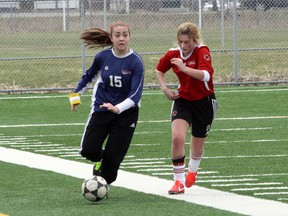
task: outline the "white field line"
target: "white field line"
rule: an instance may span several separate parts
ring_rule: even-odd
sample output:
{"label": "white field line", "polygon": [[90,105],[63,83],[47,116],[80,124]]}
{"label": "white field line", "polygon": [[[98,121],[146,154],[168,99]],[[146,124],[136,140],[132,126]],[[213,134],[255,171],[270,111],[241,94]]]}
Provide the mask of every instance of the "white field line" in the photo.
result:
{"label": "white field line", "polygon": [[257,196],[265,195],[263,196],[268,195],[288,195],[288,192],[263,192],[259,193],[254,193],[254,195],[259,195]]}
{"label": "white field line", "polygon": [[[38,137],[36,138],[43,137],[52,137],[50,136],[57,137],[67,137],[76,136],[80,136],[84,135],[81,133],[78,134],[42,134],[36,135],[18,136],[5,136],[1,134],[0,135],[0,141],[2,140],[6,141],[5,140],[9,141],[12,140],[17,140],[21,141],[22,140],[26,140],[27,138],[31,138]],[[273,128],[271,127],[265,127],[261,128],[239,128],[215,129],[211,129],[211,131],[238,131],[243,130],[241,131],[260,130],[270,130]],[[162,131],[157,131],[153,130],[155,131],[135,131],[134,135],[135,134],[161,134],[164,132]],[[143,144],[134,144],[137,145],[145,145]],[[156,144],[158,144],[157,142]]]}
{"label": "white field line", "polygon": [[[261,199],[248,196],[239,195],[227,192],[196,186],[194,186],[190,189],[186,189],[186,193],[182,195],[176,195],[172,196],[167,194],[167,189],[171,187],[173,181],[158,178],[119,170],[119,174],[117,180],[113,185],[137,191],[161,196],[172,199],[179,200],[215,208],[241,214],[258,216],[269,215],[286,216],[288,211],[288,204],[275,201]],[[36,154],[8,148],[0,147],[0,160],[6,162],[26,166],[33,168],[50,171],[78,178],[83,179],[90,175],[91,169],[91,165],[74,161],[71,161],[59,158]]]}
{"label": "white field line", "polygon": [[[247,174],[239,175],[219,176],[199,176],[199,178],[210,178],[208,179],[215,178],[228,178],[243,177],[251,177],[266,176],[282,176],[287,175],[288,177],[288,173],[269,173],[267,174]],[[198,179],[198,176],[197,177]]]}
{"label": "white field line", "polygon": [[[72,152],[70,151],[74,152],[80,152],[78,150],[78,149],[73,148],[69,148],[65,147],[67,148],[55,149],[46,149],[44,150],[40,149],[36,149],[35,152],[55,152],[59,154],[65,153],[68,152]],[[78,155],[79,157],[79,153],[78,153]]]}
{"label": "white field line", "polygon": [[[60,124],[31,124],[13,125],[0,125],[0,128],[13,128],[30,127],[54,127],[59,126],[57,127],[64,126],[85,126],[85,123],[62,123]],[[266,119],[284,119],[288,118],[288,116],[262,116],[258,117],[241,117],[223,118],[217,118],[215,119],[216,121],[221,120],[247,120]],[[170,120],[153,120],[149,121],[138,121],[138,123],[159,123],[170,122]],[[258,127],[257,130],[259,130]]]}
{"label": "white field line", "polygon": [[[49,142],[41,142],[37,140],[28,140],[24,137],[20,136],[6,136],[0,135],[0,145],[7,145],[21,148],[21,150],[25,150],[34,149],[34,151],[41,151],[46,152],[51,154],[51,150],[47,149],[52,147],[57,149],[55,149],[56,154],[66,154],[61,156],[59,157],[68,157],[66,152],[65,151],[67,150],[60,151],[68,147],[63,147],[63,144],[52,144]],[[213,159],[234,158],[254,158],[259,157],[263,158],[263,157],[267,158],[272,157],[287,157],[288,155],[288,154],[282,154],[280,155],[247,155],[225,156],[211,156],[207,157],[205,156],[202,158],[209,159]],[[132,159],[125,160],[122,164],[122,166],[133,165],[131,164],[137,165],[135,164],[140,165],[138,168],[142,165],[143,165],[143,160],[148,160],[152,161],[157,160],[156,162],[150,162],[150,168],[152,163],[165,163],[163,162],[159,162],[159,160],[170,160],[170,158],[161,158],[153,159],[155,158],[150,158],[148,159]],[[241,140],[242,141],[233,141],[236,142],[264,142],[264,140],[249,140],[245,141]],[[265,142],[278,142],[287,141],[287,139],[282,140],[282,139],[278,140],[265,140]],[[45,145],[46,149],[38,150],[37,149],[38,147],[42,147]],[[78,156],[76,152],[70,155],[74,157]],[[213,142],[207,142],[207,144],[213,143],[215,143]],[[139,144],[132,144],[133,146]],[[74,151],[77,151],[76,147]],[[138,161],[139,160],[138,164],[136,161]],[[133,168],[131,167],[126,167],[129,168]],[[147,144],[144,145],[147,146]],[[144,166],[145,167],[148,165]],[[135,168],[137,167],[132,167]]]}
{"label": "white field line", "polygon": [[41,147],[39,148],[48,147],[52,147],[61,146],[61,144],[30,144],[32,143],[28,144],[20,144],[16,143],[18,144],[13,144],[13,148],[22,148],[22,147],[26,149],[38,148]]}
{"label": "white field line", "polygon": [[260,187],[244,188],[234,188],[230,190],[232,191],[247,191],[262,190],[281,190],[288,189],[288,187],[284,186],[282,187]]}
{"label": "white field line", "polygon": [[[284,142],[288,141],[288,139],[269,139],[269,140],[267,139],[263,140],[265,139],[262,139],[258,140],[242,140],[226,141],[207,141],[206,143],[212,144],[216,144],[231,143],[249,143],[253,142],[251,143],[267,142]],[[189,144],[188,142],[184,144]]]}
{"label": "white field line", "polygon": [[280,182],[263,182],[261,183],[240,183],[224,184],[213,184],[210,186],[215,187],[228,187],[243,186],[255,186],[266,185],[264,186],[269,185],[281,185],[284,183]]}
{"label": "white field line", "polygon": [[[18,99],[16,100],[22,99],[26,100],[27,99],[44,99],[63,98],[67,98],[67,97],[66,93],[65,95],[59,95],[49,96],[45,95],[37,96],[8,96],[0,97],[0,100],[9,100]],[[217,92],[222,93],[236,93],[251,92],[255,93],[256,92],[271,92],[284,91],[288,91],[288,88],[279,88],[275,89],[251,89],[245,90],[247,89],[231,90],[217,90]],[[143,95],[151,96],[154,95],[160,95],[164,94],[160,91],[158,92],[151,92],[143,90]],[[91,97],[91,94],[88,93],[88,94],[81,95],[81,97]]]}

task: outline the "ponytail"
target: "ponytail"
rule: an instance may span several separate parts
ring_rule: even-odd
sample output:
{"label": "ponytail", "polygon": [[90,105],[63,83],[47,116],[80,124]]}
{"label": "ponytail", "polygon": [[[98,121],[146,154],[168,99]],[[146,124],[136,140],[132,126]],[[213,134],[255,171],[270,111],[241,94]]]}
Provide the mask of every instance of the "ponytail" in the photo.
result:
{"label": "ponytail", "polygon": [[110,38],[110,34],[107,32],[101,29],[97,28],[94,28],[86,30],[82,33],[81,32],[80,39],[82,39],[84,41],[85,47],[92,48],[98,48],[107,46],[111,46],[113,44]]}

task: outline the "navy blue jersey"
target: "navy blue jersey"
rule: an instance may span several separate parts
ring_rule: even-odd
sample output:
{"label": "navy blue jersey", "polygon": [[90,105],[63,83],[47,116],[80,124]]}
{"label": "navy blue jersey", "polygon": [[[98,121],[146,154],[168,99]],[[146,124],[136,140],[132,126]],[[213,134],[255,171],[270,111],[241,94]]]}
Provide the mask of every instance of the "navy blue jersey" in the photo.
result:
{"label": "navy blue jersey", "polygon": [[107,111],[107,109],[98,107],[104,103],[110,103],[115,106],[116,105],[128,101],[128,107],[126,104],[125,109],[132,107],[139,107],[142,94],[144,79],[144,65],[141,57],[130,49],[129,53],[123,56],[116,56],[112,48],[97,53],[92,64],[82,77],[74,91],[83,94],[89,84],[97,78],[93,91],[92,100],[92,107],[94,111]]}

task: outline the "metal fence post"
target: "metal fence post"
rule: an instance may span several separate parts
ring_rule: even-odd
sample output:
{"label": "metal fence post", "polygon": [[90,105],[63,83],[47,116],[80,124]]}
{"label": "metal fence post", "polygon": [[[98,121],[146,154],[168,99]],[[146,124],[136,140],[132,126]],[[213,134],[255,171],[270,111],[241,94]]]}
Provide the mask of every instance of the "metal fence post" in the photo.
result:
{"label": "metal fence post", "polygon": [[238,55],[237,38],[237,17],[236,4],[236,0],[233,0],[233,32],[234,44],[233,42],[234,46],[234,74],[235,84],[238,85]]}
{"label": "metal fence post", "polygon": [[[81,25],[81,32],[85,31],[85,8],[84,1],[81,1],[80,9]],[[82,73],[84,74],[86,70],[86,60],[85,47],[83,41],[81,41],[81,48],[82,64]]]}

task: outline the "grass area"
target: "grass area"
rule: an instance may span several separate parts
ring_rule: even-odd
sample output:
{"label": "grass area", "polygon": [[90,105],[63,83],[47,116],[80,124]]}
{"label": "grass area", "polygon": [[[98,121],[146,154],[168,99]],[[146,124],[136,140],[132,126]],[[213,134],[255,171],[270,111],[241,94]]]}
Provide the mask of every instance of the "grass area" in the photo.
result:
{"label": "grass area", "polygon": [[[68,216],[75,215],[105,215],[109,216],[116,215],[122,216],[127,215],[133,215],[146,216],[150,215],[161,216],[165,211],[165,215],[172,216],[177,213],[180,215],[187,215],[192,212],[198,212],[194,215],[203,215],[207,214],[216,215],[231,215],[231,213],[215,209],[192,204],[188,204],[182,201],[178,201],[169,199],[154,195],[146,195],[142,193],[117,187],[111,189],[113,195],[106,200],[96,203],[92,203],[84,199],[82,195],[80,186],[83,180],[65,176],[46,171],[41,171],[25,167],[0,162],[1,172],[1,198],[0,215],[3,213],[13,216],[22,216],[41,215],[45,216],[58,215]],[[15,172],[22,179],[30,179],[26,181],[21,180],[21,185],[15,176]]]}
{"label": "grass area", "polygon": [[[1,78],[0,89],[18,89],[41,88],[61,88],[74,87],[80,79],[82,72],[82,62],[81,58],[57,58],[55,59],[37,59],[10,61],[0,61],[0,74]],[[276,51],[267,51],[239,52],[238,74],[238,82],[245,82],[274,81],[288,80],[287,66],[282,59],[288,57],[287,51]],[[232,52],[212,52],[213,63],[214,71],[215,71],[214,78],[215,83],[235,82],[235,73],[232,68],[234,67],[233,54]],[[160,54],[151,55],[142,55],[145,65],[145,85],[153,85],[157,84],[155,73],[156,65],[161,56]],[[167,83],[178,83],[177,78],[172,71],[167,76]],[[86,58],[86,67],[88,68],[92,61],[93,57]],[[266,65],[268,61],[270,65]],[[281,58],[278,57],[280,54]]]}
{"label": "grass area", "polygon": [[[216,87],[216,94],[219,105],[217,118],[207,139],[204,158],[201,163],[197,185],[205,187],[229,192],[287,203],[287,189],[288,185],[286,164],[288,155],[287,146],[288,137],[287,132],[288,119],[286,102],[288,87],[284,86],[235,87]],[[196,215],[236,215],[235,213],[227,212],[152,195],[145,194],[113,186],[108,200],[103,200],[97,204],[93,204],[85,200],[81,194],[81,186],[82,180],[58,174],[0,162],[1,198],[0,213],[5,213],[11,215],[92,215],[96,213],[100,215],[174,215],[180,211],[182,216],[192,212]],[[0,108],[1,118],[0,146],[89,163],[77,155],[80,141],[90,107],[90,94],[88,91],[82,98],[82,102],[77,113],[70,112],[70,106],[66,93],[52,94],[28,94],[0,95],[1,104]],[[144,90],[139,120],[131,146],[126,157],[121,166],[122,170],[154,176],[161,178],[172,180],[172,175],[170,153],[170,145],[171,141],[169,116],[171,103],[159,90]],[[187,159],[189,146],[189,135],[187,135]],[[135,165],[143,165],[140,169]]]}

